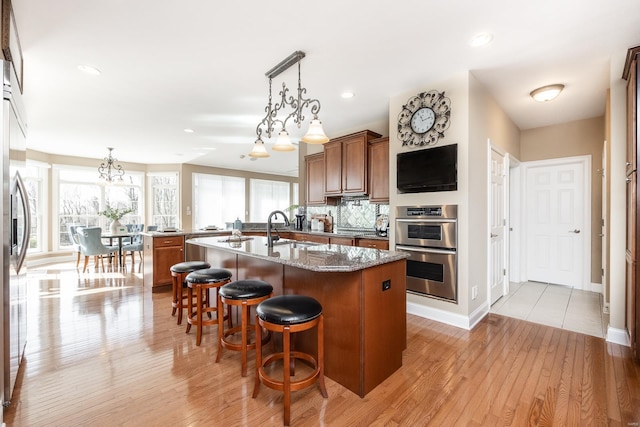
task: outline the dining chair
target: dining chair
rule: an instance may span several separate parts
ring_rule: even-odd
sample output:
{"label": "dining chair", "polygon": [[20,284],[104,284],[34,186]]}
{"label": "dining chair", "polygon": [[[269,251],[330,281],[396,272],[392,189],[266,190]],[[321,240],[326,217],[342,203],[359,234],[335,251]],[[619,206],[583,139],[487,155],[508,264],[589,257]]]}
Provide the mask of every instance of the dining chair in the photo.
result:
{"label": "dining chair", "polygon": [[[139,252],[141,261],[142,261],[143,241],[143,235],[138,234],[131,237],[129,243],[124,245],[123,246],[122,250],[124,254],[123,261],[123,265],[126,258],[127,253],[131,253],[132,264],[132,268],[135,263],[135,252]],[[127,224],[128,231],[131,233],[139,233],[144,231],[144,224]]]}
{"label": "dining chair", "polygon": [[84,226],[80,224],[67,224],[67,229],[68,235],[72,248],[77,252],[77,256],[76,269],[78,269],[81,256],[81,249],[76,232],[76,228]]}
{"label": "dining chair", "polygon": [[103,271],[105,271],[104,264],[104,257],[107,256],[111,261],[111,256],[114,260],[117,268],[118,252],[118,246],[105,246],[102,242],[102,231],[101,227],[78,227],[76,230],[76,234],[80,247],[81,253],[84,257],[83,274],[86,270],[90,255],[94,257],[94,264],[96,268],[98,265],[98,259],[100,259]]}

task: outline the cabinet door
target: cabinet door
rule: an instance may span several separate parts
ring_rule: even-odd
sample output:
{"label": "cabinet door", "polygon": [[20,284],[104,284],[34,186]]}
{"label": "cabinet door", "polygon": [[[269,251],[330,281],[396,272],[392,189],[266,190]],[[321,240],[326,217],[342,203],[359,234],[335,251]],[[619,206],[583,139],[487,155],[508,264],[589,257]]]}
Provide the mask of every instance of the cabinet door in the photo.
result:
{"label": "cabinet door", "polygon": [[340,140],[337,140],[324,144],[324,193],[328,195],[340,195],[342,192],[342,144]]}
{"label": "cabinet door", "polygon": [[153,270],[154,274],[154,285],[164,284],[168,284],[172,283],[170,268],[173,265],[184,261],[184,251],[183,246],[163,246],[155,249]]}
{"label": "cabinet door", "polygon": [[389,138],[385,137],[371,141],[369,145],[369,193],[371,202],[384,203],[389,203]]}
{"label": "cabinet door", "polygon": [[367,140],[364,135],[358,135],[342,141],[342,192],[345,194],[367,194]]}
{"label": "cabinet door", "polygon": [[639,88],[637,86],[637,62],[635,59],[630,66],[629,76],[627,86],[627,145],[626,168],[627,175],[637,169],[637,126],[636,121],[638,104],[638,99],[640,96]]}
{"label": "cabinet door", "polygon": [[323,153],[318,153],[305,157],[306,169],[306,199],[307,205],[321,205],[325,204],[324,188],[325,182],[325,158]]}

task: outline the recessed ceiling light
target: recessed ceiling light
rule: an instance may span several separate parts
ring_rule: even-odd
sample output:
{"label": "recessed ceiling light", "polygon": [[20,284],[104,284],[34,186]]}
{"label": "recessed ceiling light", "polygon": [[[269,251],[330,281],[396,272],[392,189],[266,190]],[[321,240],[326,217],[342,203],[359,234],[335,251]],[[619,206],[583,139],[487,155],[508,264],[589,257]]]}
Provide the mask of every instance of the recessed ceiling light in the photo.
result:
{"label": "recessed ceiling light", "polygon": [[97,76],[101,75],[101,71],[95,67],[87,65],[78,65],[78,69],[84,73],[92,75]]}
{"label": "recessed ceiling light", "polygon": [[341,94],[342,99],[343,98],[346,99],[353,98],[355,95],[355,93],[351,91],[346,91]]}
{"label": "recessed ceiling light", "polygon": [[530,96],[535,100],[539,102],[545,102],[550,101],[556,98],[564,88],[564,84],[554,84],[538,88],[530,92]]}
{"label": "recessed ceiling light", "polygon": [[185,128],[184,131],[186,133],[192,133],[196,132],[194,130],[189,128]]}
{"label": "recessed ceiling light", "polygon": [[493,37],[493,35],[489,33],[486,33],[482,32],[484,33],[479,33],[473,36],[469,41],[469,45],[472,47],[479,47],[484,46],[488,44],[492,41]]}

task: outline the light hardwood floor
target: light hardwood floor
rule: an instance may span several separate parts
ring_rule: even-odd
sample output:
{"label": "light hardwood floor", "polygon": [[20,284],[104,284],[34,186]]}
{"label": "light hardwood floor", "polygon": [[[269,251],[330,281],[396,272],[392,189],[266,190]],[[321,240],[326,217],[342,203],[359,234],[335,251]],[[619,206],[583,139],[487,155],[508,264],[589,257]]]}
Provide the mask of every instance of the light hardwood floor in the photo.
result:
{"label": "light hardwood floor", "polygon": [[[71,263],[30,269],[29,334],[26,357],[10,407],[5,410],[4,419],[9,426],[150,426],[237,425],[255,426],[282,425],[282,393],[262,387],[258,398],[252,399],[253,377],[240,378],[240,354],[226,350],[220,363],[216,364],[215,327],[206,329],[200,347],[195,345],[195,330],[188,334],[170,315],[170,294],[144,292],[140,274],[115,272],[79,274]],[[293,426],[446,425],[515,425],[637,425],[640,421],[640,366],[631,360],[629,349],[595,337],[489,313],[471,332],[407,314],[408,346],[403,355],[403,367],[363,399],[327,378],[328,399],[323,399],[316,386],[292,394],[291,422]]]}

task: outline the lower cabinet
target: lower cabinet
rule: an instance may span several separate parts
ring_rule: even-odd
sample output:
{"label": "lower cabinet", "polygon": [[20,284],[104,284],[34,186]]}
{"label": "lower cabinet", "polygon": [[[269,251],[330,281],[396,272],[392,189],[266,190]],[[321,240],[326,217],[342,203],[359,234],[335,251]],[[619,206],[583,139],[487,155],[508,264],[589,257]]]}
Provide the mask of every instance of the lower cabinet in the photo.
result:
{"label": "lower cabinet", "polygon": [[145,287],[149,287],[154,291],[159,287],[171,285],[172,279],[170,269],[171,266],[185,260],[184,249],[184,236],[169,236],[165,237],[161,236],[144,236],[143,243],[144,262],[143,281]]}
{"label": "lower cabinet", "polygon": [[341,237],[331,237],[330,239],[330,243],[332,244],[350,246],[354,246],[355,244],[355,238]]}
{"label": "lower cabinet", "polygon": [[371,248],[386,250],[390,249],[389,248],[389,243],[387,240],[367,239],[366,239],[361,238],[357,239],[357,246]]}

